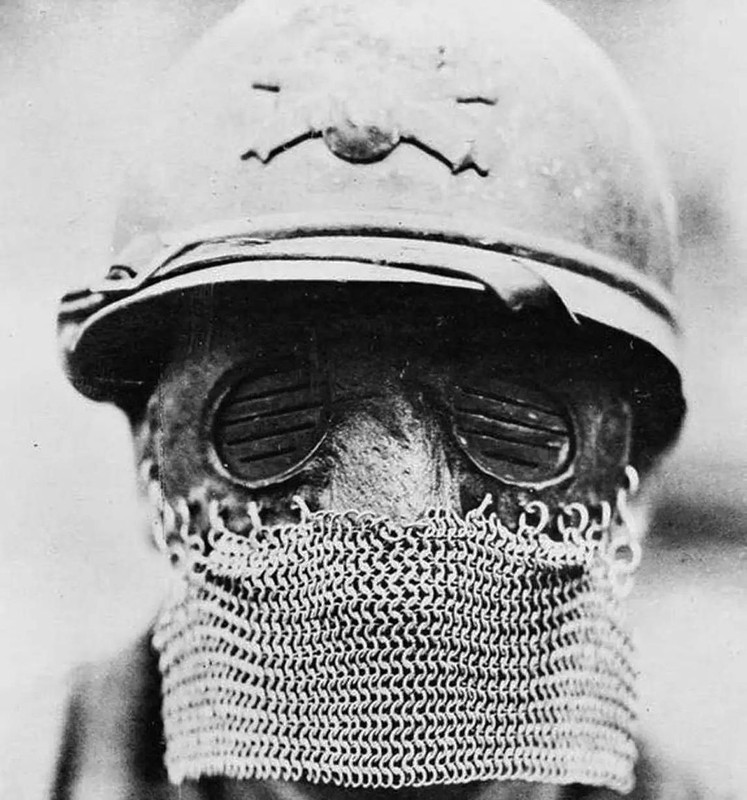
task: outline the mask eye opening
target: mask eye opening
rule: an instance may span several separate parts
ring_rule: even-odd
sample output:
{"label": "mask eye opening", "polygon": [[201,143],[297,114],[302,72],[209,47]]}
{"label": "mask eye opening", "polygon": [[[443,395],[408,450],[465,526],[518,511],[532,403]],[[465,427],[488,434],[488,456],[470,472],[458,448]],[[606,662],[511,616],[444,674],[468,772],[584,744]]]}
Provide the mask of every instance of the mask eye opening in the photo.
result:
{"label": "mask eye opening", "polygon": [[207,405],[208,411],[205,428],[208,445],[208,459],[219,474],[246,488],[257,489],[280,483],[299,473],[317,451],[327,435],[330,418],[330,399],[328,371],[315,354],[307,352],[255,359],[231,370],[222,377]]}
{"label": "mask eye opening", "polygon": [[454,386],[451,399],[452,411],[452,435],[469,461],[483,473],[507,485],[539,489],[565,481],[572,476],[577,448],[576,426],[569,410],[561,399],[519,375],[467,375]]}

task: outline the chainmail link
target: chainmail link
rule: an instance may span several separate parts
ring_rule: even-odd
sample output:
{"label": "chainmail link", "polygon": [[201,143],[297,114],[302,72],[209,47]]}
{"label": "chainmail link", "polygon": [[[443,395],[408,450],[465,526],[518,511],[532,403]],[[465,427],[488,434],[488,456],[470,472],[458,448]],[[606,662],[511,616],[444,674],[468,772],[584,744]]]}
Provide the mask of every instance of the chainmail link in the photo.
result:
{"label": "chainmail link", "polygon": [[365,513],[309,512],[304,506],[298,524],[264,528],[255,507],[246,532],[228,530],[217,503],[211,504],[209,532],[198,532],[184,501],[165,509],[160,539],[180,566],[174,594],[157,621],[154,643],[160,653],[167,766],[173,783],[203,775],[331,783],[344,786],[396,787],[502,779],[605,786],[624,792],[631,790],[636,752],[632,737],[635,698],[631,643],[619,611],[620,575],[629,569],[614,562],[614,527],[608,504],[593,512],[575,503],[555,518],[542,503],[530,503],[513,530],[486,510],[490,498],[463,518],[447,510],[433,510],[413,525],[401,526]]}

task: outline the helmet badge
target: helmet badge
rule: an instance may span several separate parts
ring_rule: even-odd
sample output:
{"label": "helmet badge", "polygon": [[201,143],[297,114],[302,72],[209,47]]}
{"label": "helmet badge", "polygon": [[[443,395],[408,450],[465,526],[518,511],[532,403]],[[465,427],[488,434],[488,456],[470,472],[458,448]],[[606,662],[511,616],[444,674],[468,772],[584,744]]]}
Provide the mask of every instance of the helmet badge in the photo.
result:
{"label": "helmet badge", "polygon": [[392,102],[391,95],[348,91],[331,92],[294,103],[293,91],[278,83],[254,82],[251,89],[274,100],[274,113],[268,113],[268,122],[257,132],[255,144],[241,155],[242,160],[255,159],[265,164],[306,141],[320,138],[334,156],[353,164],[369,164],[383,160],[401,145],[411,146],[444,165],[455,175],[470,170],[482,177],[489,175],[489,168],[483,164],[477,152],[476,139],[481,123],[479,108],[495,106],[498,102],[492,94],[455,94],[435,99],[432,94],[425,100],[403,103]]}

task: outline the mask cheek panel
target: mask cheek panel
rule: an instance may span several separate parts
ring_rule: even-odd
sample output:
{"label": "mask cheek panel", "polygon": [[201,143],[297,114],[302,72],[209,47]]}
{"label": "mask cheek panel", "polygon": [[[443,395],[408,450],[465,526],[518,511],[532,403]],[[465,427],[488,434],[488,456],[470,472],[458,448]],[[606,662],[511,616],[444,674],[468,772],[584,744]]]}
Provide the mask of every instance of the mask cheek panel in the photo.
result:
{"label": "mask cheek panel", "polygon": [[251,488],[263,487],[291,476],[299,471],[313,454],[324,439],[328,428],[328,405],[324,383],[310,366],[288,363],[240,375],[233,380],[218,401],[212,423],[212,438],[215,454],[220,465],[232,478]]}
{"label": "mask cheek panel", "polygon": [[523,485],[540,485],[566,476],[571,470],[576,447],[573,425],[569,414],[561,402],[548,393],[516,381],[482,376],[477,376],[462,382],[455,388],[453,396],[453,433],[460,446],[471,462],[483,472],[505,483]]}

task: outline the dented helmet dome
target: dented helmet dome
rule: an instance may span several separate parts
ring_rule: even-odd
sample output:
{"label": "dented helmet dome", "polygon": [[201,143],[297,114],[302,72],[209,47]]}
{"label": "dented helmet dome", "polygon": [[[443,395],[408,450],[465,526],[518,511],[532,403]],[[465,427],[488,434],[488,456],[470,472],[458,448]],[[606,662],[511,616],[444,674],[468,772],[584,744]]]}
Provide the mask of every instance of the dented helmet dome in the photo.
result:
{"label": "dented helmet dome", "polygon": [[[377,2],[294,0],[277,3],[254,0],[241,6],[192,50],[166,80],[138,169],[132,173],[116,226],[117,261],[103,282],[64,297],[59,320],[65,363],[73,384],[90,398],[116,400],[122,387],[144,379],[152,336],[163,335],[163,324],[152,325],[157,302],[195,287],[218,283],[290,280],[410,280],[491,290],[511,309],[562,307],[572,322],[597,324],[625,335],[658,356],[674,383],[663,391],[682,405],[676,366],[677,326],[669,292],[675,262],[674,207],[647,129],[607,58],[573,23],[539,0],[381,0]],[[673,415],[672,437],[682,413]]]}

